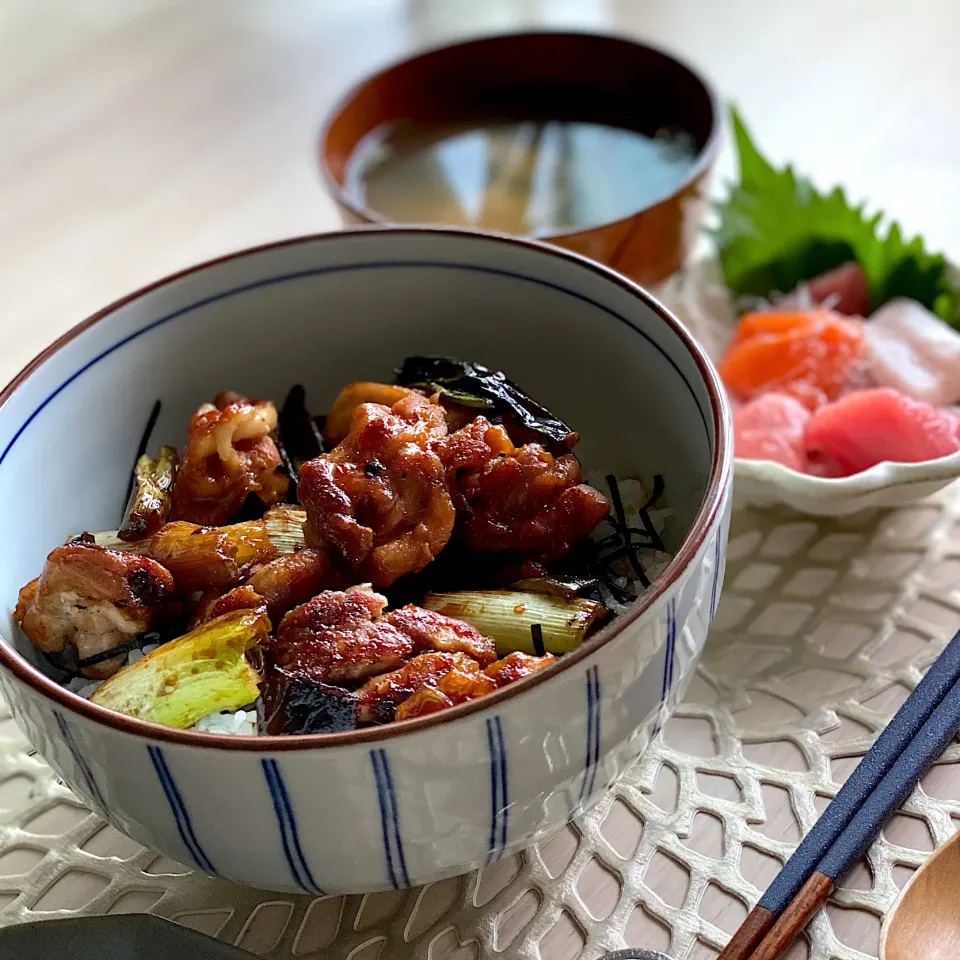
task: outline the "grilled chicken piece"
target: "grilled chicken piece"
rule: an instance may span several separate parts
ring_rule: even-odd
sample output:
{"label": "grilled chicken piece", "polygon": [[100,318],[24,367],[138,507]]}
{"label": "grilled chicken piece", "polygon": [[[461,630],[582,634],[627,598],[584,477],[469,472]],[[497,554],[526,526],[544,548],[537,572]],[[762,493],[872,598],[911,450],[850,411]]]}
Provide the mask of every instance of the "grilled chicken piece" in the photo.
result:
{"label": "grilled chicken piece", "polygon": [[443,408],[420,394],[411,392],[390,407],[368,402],[356,407],[347,437],[332,451],[302,466],[297,494],[308,515],[304,530],[307,545],[328,551],[357,578],[368,581],[378,588],[386,588],[402,576],[423,570],[445,546],[453,530],[455,515],[443,464],[431,446],[447,434]]}
{"label": "grilled chicken piece", "polygon": [[342,578],[333,570],[326,554],[318,550],[308,548],[295,553],[283,555],[257,569],[246,583],[265,600],[270,618],[277,624],[284,614],[296,606],[306,602],[326,588],[337,586]]}
{"label": "grilled chicken piece", "polygon": [[485,668],[484,674],[495,682],[498,689],[532,674],[554,662],[557,658],[551,654],[538,657],[515,651]]}
{"label": "grilled chicken piece", "polygon": [[[68,644],[75,645],[80,661],[123,645],[150,629],[164,603],[173,592],[174,582],[170,572],[153,560],[130,553],[111,550],[89,543],[75,543],[59,547],[49,554],[41,577],[22,588],[14,616],[25,634],[38,649],[51,653],[62,652]],[[84,675],[98,679],[112,676],[126,661],[125,654],[83,669]]]}
{"label": "grilled chicken piece", "polygon": [[[386,723],[393,720],[396,707],[424,685],[438,680],[445,674],[455,670],[480,677],[480,667],[475,661],[464,653],[448,652],[431,652],[414,657],[397,670],[368,680],[356,693],[359,706],[358,720],[367,723]],[[492,681],[488,681],[491,690],[496,688]]]}
{"label": "grilled chicken piece", "polygon": [[323,439],[328,448],[336,446],[348,435],[354,413],[357,407],[365,403],[374,403],[388,407],[392,406],[404,397],[417,392],[405,387],[374,382],[358,382],[344,385],[327,414],[323,432]]}
{"label": "grilled chicken piece", "polygon": [[385,620],[411,639],[415,655],[435,651],[447,653],[456,652],[468,655],[482,667],[486,666],[496,660],[496,649],[494,640],[479,633],[473,626],[457,619],[413,605],[407,605],[386,615]]}
{"label": "grilled chicken piece", "polygon": [[218,394],[216,405],[206,404],[195,413],[190,422],[187,442],[174,485],[172,518],[209,526],[224,525],[241,507],[249,494],[256,494],[267,507],[284,500],[290,480],[283,472],[280,454],[269,434],[277,427],[277,410],[271,402],[248,400],[232,393]]}
{"label": "grilled chicken piece", "polygon": [[294,554],[285,554],[259,567],[244,584],[226,592],[221,588],[213,587],[205,590],[198,603],[191,621],[191,628],[233,609],[264,607],[273,623],[279,623],[285,613],[315,596],[326,586],[330,586],[330,567],[324,554],[316,550],[306,549]]}
{"label": "grilled chicken piece", "polygon": [[260,595],[249,585],[242,585],[219,595],[214,591],[207,592],[201,598],[190,622],[189,628],[194,629],[201,624],[233,611],[245,609],[267,611],[266,603],[264,598]]}
{"label": "grilled chicken piece", "polygon": [[494,681],[482,673],[455,669],[421,686],[407,699],[396,708],[395,719],[400,721],[438,712],[461,703],[481,697],[494,691],[497,687]]}
{"label": "grilled chicken piece", "polygon": [[281,622],[270,650],[272,661],[281,668],[300,671],[326,683],[351,686],[362,683],[371,677],[398,669],[413,651],[412,641],[385,620],[378,619],[387,605],[387,599],[365,585],[342,591],[326,591],[286,614]]}
{"label": "grilled chicken piece", "polygon": [[534,442],[515,447],[503,426],[494,425],[479,416],[466,427],[435,445],[450,475],[457,516],[457,537],[469,550],[481,553],[495,553],[526,560],[526,576],[542,572],[548,562],[565,556],[575,544],[587,538],[609,511],[609,503],[598,491],[583,482],[580,462],[571,454],[555,456]]}

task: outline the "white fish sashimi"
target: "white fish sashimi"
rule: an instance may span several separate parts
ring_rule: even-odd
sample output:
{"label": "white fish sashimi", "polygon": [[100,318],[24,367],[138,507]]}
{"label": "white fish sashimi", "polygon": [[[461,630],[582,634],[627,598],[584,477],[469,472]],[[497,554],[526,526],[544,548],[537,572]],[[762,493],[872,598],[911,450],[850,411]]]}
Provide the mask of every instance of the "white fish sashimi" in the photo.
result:
{"label": "white fish sashimi", "polygon": [[895,388],[911,398],[940,407],[960,402],[960,335],[919,303],[906,299],[894,299],[876,311],[865,324],[865,354],[870,374],[878,384]]}

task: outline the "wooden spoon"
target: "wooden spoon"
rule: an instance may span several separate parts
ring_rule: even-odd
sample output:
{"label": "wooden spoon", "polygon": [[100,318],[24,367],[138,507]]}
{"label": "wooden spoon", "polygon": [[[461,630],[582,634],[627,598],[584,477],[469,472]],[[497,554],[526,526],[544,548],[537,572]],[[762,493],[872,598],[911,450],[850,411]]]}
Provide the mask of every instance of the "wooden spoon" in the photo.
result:
{"label": "wooden spoon", "polygon": [[956,960],[960,955],[960,833],[957,833],[934,853],[908,882],[883,925],[880,941],[880,960]]}

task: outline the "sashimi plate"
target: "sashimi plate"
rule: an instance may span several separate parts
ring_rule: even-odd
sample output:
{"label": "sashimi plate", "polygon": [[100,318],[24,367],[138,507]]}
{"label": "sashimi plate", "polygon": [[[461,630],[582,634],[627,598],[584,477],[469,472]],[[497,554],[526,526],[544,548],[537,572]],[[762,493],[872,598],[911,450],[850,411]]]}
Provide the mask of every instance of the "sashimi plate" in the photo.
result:
{"label": "sashimi plate", "polygon": [[[735,462],[734,501],[737,506],[768,507],[783,504],[803,513],[821,516],[840,516],[853,514],[865,509],[899,507],[921,500],[936,493],[960,477],[960,456],[959,452],[938,459],[915,463],[880,463],[856,475],[834,479],[800,473],[776,462],[737,458]],[[706,253],[659,286],[655,294],[687,327],[715,362],[721,357],[735,326],[736,316],[716,258]]]}

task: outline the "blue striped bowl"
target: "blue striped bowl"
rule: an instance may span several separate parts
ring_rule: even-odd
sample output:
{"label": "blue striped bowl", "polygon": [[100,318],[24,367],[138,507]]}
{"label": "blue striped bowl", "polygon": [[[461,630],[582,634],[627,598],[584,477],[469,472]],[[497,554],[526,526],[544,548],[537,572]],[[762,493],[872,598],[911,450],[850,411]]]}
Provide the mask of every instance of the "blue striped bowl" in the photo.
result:
{"label": "blue striped bowl", "polygon": [[[413,228],[364,230],[295,240],[236,254],[176,275],[113,305],[72,331],[27,367],[0,396],[0,518],[5,534],[0,573],[6,639],[0,646],[0,684],[22,729],[68,784],[111,823],[134,838],[176,859],[237,882],[276,890],[339,893],[406,887],[461,873],[529,845],[594,803],[658,732],[690,680],[716,606],[724,562],[732,465],[729,423],[715,373],[683,328],[650,296],[614,273],[574,255],[529,242],[457,231]],[[676,520],[675,559],[656,587],[609,627],[551,668],[477,702],[404,724],[320,737],[245,738],[169,730],[108,712],[68,692],[47,677],[9,618],[20,586],[37,574],[48,551],[74,530],[115,527],[139,433],[156,397],[164,403],[154,440],[181,444],[189,413],[222,388],[281,399],[293,382],[304,382],[313,406],[322,410],[345,381],[387,377],[402,357],[417,353],[457,354],[501,368],[580,431],[585,465],[619,475],[662,473]]]}

